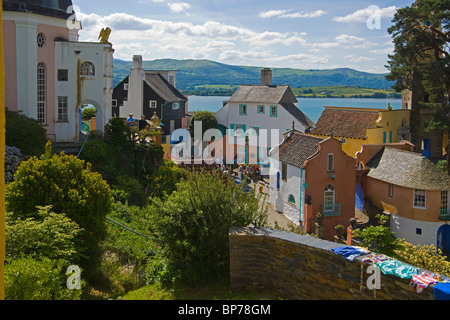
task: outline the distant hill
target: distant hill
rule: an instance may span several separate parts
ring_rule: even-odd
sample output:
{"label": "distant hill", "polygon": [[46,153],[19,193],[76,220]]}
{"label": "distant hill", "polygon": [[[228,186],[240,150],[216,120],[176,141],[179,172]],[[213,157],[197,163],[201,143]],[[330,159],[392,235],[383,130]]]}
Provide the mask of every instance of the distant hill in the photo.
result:
{"label": "distant hill", "polygon": [[[183,93],[191,93],[197,90],[211,90],[211,88],[224,88],[224,92],[228,91],[231,92],[238,86],[242,84],[260,84],[261,67],[237,66],[224,64],[208,60],[191,60],[157,59],[157,60],[143,61],[144,69],[151,70],[178,70],[177,79],[177,88]],[[278,85],[287,84],[293,88],[310,87],[327,87],[336,86],[357,87],[377,89],[390,89],[393,84],[385,79],[385,74],[373,74],[346,68],[323,70],[306,70],[287,68],[272,68],[273,79],[273,83]],[[129,74],[133,62],[114,59],[114,75],[113,82],[115,86]]]}

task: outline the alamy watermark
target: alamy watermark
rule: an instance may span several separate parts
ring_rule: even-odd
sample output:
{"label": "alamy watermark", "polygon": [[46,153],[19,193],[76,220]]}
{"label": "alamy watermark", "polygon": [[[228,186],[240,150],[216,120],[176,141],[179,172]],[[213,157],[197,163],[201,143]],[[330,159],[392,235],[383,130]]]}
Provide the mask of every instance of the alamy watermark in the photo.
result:
{"label": "alamy watermark", "polygon": [[68,275],[68,278],[66,282],[66,285],[69,290],[80,289],[81,289],[81,270],[79,266],[75,265],[72,265],[68,267],[66,271],[66,275]]}

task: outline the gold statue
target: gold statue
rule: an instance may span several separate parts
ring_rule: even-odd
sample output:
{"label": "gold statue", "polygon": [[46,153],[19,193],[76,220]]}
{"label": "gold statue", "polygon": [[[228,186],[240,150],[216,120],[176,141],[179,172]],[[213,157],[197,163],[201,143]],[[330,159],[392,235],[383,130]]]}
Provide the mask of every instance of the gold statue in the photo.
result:
{"label": "gold statue", "polygon": [[104,28],[103,28],[100,33],[98,39],[100,39],[100,43],[108,44],[112,44],[108,41],[111,33],[111,29],[108,27]]}

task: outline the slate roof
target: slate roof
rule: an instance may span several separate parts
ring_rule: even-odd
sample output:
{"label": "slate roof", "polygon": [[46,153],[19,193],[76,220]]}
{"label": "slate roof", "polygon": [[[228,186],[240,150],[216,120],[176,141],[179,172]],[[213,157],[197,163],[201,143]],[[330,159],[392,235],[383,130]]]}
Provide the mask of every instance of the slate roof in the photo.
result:
{"label": "slate roof", "polygon": [[[271,156],[280,161],[294,166],[300,168],[304,168],[304,162],[309,158],[318,152],[319,143],[325,139],[315,137],[310,135],[306,135],[294,130],[285,133],[285,139],[279,147],[278,152],[277,152]],[[289,133],[293,133],[289,139],[288,137]]]}
{"label": "slate roof", "polygon": [[291,103],[281,103],[281,106],[285,109],[300,122],[304,124],[307,128],[312,127],[316,124],[304,114],[295,104]]}
{"label": "slate roof", "polygon": [[310,132],[311,134],[329,136],[332,129],[333,136],[348,138],[363,139],[367,138],[366,130],[372,128],[376,128],[377,124],[376,122],[379,117],[378,110],[371,109],[365,110],[350,110],[345,108],[341,108],[331,107],[333,108],[326,107],[315,126]]}
{"label": "slate roof", "polygon": [[56,1],[40,0],[3,0],[3,10],[5,11],[28,12],[58,18],[68,19],[73,13],[67,13],[67,8],[72,5],[72,0],[60,0]]}
{"label": "slate roof", "polygon": [[144,81],[148,85],[163,99],[168,102],[188,101],[184,95],[183,95],[175,88],[163,77],[159,73],[155,72],[146,72]]}
{"label": "slate roof", "polygon": [[228,102],[235,103],[253,103],[272,104],[276,105],[282,103],[297,103],[298,101],[292,91],[288,85],[272,85],[268,86],[260,85],[241,85],[234,93],[231,97]]}
{"label": "slate roof", "polygon": [[370,170],[367,176],[372,178],[396,185],[409,188],[436,191],[450,190],[450,176],[445,173],[425,157],[418,153],[411,152],[385,146],[382,150],[375,155],[366,165]]}

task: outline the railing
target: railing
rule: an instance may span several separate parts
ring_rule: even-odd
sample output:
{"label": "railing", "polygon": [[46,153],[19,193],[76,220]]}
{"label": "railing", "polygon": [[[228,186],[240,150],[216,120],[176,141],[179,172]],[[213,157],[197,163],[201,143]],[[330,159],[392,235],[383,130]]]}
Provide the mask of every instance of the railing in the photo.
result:
{"label": "railing", "polygon": [[440,216],[440,220],[449,221],[450,221],[450,209],[441,209]]}
{"label": "railing", "polygon": [[321,211],[324,216],[324,217],[339,216],[340,214],[341,208],[341,204],[340,203],[329,205],[327,205],[321,204]]}

